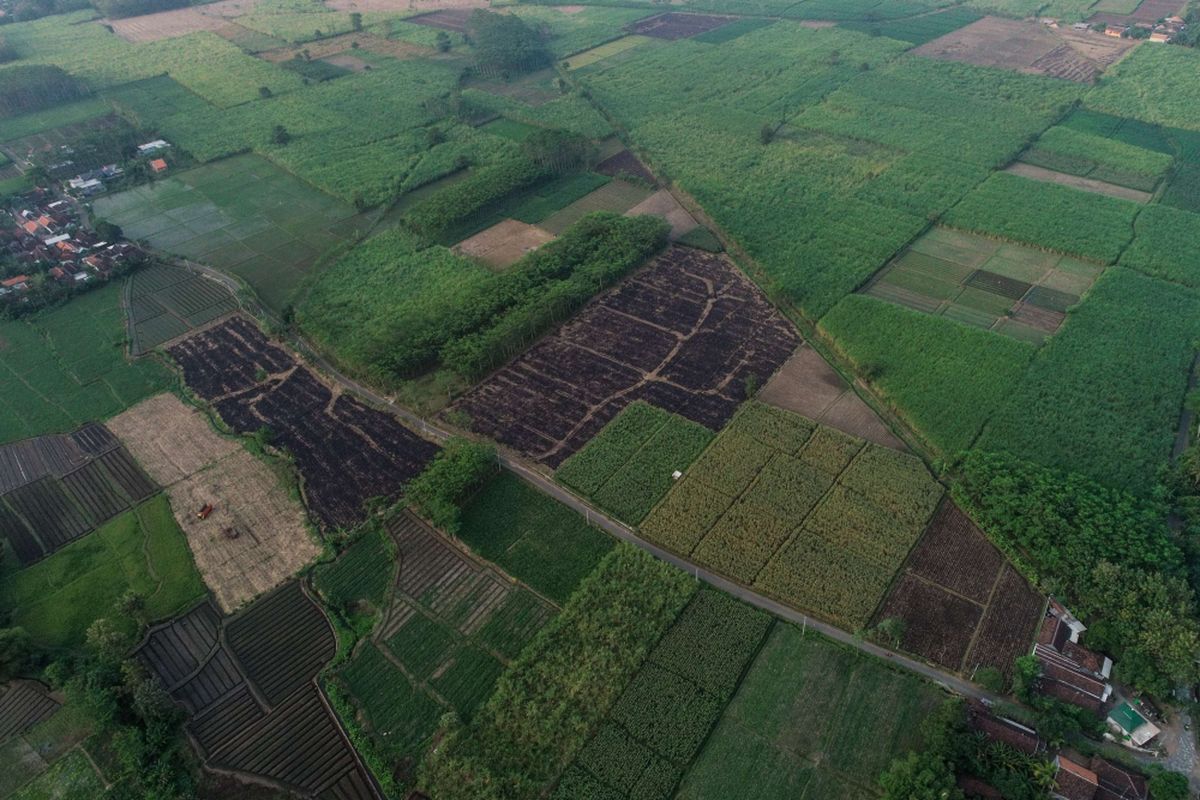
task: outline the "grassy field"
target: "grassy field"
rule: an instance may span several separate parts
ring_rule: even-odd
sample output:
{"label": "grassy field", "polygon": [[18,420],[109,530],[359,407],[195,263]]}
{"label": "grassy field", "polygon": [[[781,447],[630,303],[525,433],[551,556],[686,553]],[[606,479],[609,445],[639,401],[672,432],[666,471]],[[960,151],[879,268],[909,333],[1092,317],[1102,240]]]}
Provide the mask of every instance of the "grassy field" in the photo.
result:
{"label": "grassy field", "polygon": [[348,613],[363,612],[369,614],[384,607],[394,575],[394,553],[390,538],[384,531],[368,530],[332,563],[319,565],[313,569],[313,584],[329,604]]}
{"label": "grassy field", "polygon": [[613,540],[599,530],[588,525],[582,517],[508,472],[503,472],[490,480],[465,507],[459,537],[478,553],[556,602],[564,603],[582,579],[589,574],[614,545]]}
{"label": "grassy field", "polygon": [[85,754],[77,748],[57,762],[44,773],[11,796],[11,800],[86,800],[105,794],[105,784]]}
{"label": "grassy field", "polygon": [[1004,402],[1005,394],[1023,373],[1035,350],[1030,344],[967,327],[943,317],[935,317],[858,294],[846,298],[820,321],[821,329],[834,339],[835,345],[872,383],[891,405],[935,450],[948,457],[970,446],[984,423]]}
{"label": "grassy field", "polygon": [[70,430],[88,421],[107,418],[168,386],[171,375],[159,362],[144,359],[132,363],[125,359],[125,319],[120,305],[121,281],[117,281],[80,296],[55,309],[12,321],[0,321],[0,443],[40,434]]}
{"label": "grassy field", "polygon": [[745,406],[646,519],[640,530],[644,537],[750,587],[854,631],[864,625],[943,494],[921,463],[911,456],[867,443],[788,412],[754,403]]}
{"label": "grassy field", "polygon": [[631,525],[639,523],[674,483],[673,472],[685,470],[713,438],[712,432],[700,425],[645,403],[637,402],[626,408],[580,451],[561,466],[555,475],[559,481],[589,498],[602,509]]}
{"label": "grassy field", "polygon": [[12,612],[13,623],[29,631],[37,645],[50,649],[68,649],[82,645],[88,626],[97,618],[113,614],[119,621],[115,605],[126,592],[135,592],[145,599],[145,615],[151,620],[163,620],[188,608],[203,598],[207,590],[194,566],[189,548],[172,515],[165,495],[158,495],[138,507],[119,516],[97,530],[26,569],[9,572],[0,584],[0,599]]}
{"label": "grassy field", "polygon": [[867,798],[877,796],[876,779],[892,758],[920,746],[919,722],[945,698],[940,690],[908,674],[889,669],[884,664],[790,625],[778,623],[692,768],[685,775],[677,797],[681,800],[720,800],[734,796],[748,800],[793,800],[797,798]]}
{"label": "grassy field", "polygon": [[47,784],[53,785],[54,779],[45,775],[46,770],[65,755],[77,751],[72,749],[92,735],[94,724],[88,714],[79,707],[68,704],[57,711],[49,718],[37,724],[27,731],[6,740],[0,746],[0,797],[11,798],[20,787],[29,786],[30,791],[44,790]]}
{"label": "grassy field", "polygon": [[280,311],[326,251],[356,236],[361,223],[352,208],[316,190],[258,156],[246,155],[205,165],[155,183],[95,200],[95,214],[120,225],[128,238],[144,241],[150,246],[226,270],[245,280],[269,307]]}

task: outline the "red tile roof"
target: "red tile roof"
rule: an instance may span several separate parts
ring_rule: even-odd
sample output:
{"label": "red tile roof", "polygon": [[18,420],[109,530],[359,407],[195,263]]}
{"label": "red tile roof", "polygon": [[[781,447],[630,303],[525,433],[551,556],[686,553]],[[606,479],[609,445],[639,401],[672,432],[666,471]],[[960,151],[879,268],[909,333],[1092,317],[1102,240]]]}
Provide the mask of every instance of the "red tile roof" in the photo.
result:
{"label": "red tile roof", "polygon": [[150,161],[150,166],[157,172],[165,171],[168,167],[167,162],[163,159],[159,158]]}
{"label": "red tile roof", "polygon": [[1099,757],[1092,757],[1089,767],[1096,775],[1101,788],[1096,797],[1105,800],[1145,800],[1148,796],[1147,781],[1142,775],[1126,770]]}
{"label": "red tile roof", "polygon": [[1103,668],[1104,656],[1090,650],[1075,642],[1067,641],[1061,649],[1063,654],[1076,662],[1081,666],[1097,674],[1101,673]]}
{"label": "red tile roof", "polygon": [[28,282],[30,278],[26,275],[19,275],[11,278],[0,281],[0,285],[10,288]]}
{"label": "red tile roof", "polygon": [[1096,774],[1089,769],[1078,764],[1060,755],[1057,761],[1058,769],[1055,777],[1057,793],[1067,800],[1094,800],[1098,786],[1098,779]]}

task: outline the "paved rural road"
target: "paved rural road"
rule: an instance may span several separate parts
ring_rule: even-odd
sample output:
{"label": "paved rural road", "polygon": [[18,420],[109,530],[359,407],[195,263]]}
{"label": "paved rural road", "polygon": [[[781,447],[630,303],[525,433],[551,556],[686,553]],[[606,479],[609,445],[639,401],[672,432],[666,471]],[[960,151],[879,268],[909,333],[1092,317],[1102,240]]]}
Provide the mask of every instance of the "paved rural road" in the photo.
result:
{"label": "paved rural road", "polygon": [[[586,501],[517,459],[501,454],[498,459],[504,467],[582,515],[592,524],[693,575],[697,578],[750,604],[806,628],[810,628],[832,639],[913,672],[960,695],[989,702],[999,702],[1000,698],[961,678],[862,639],[841,629],[812,618],[798,611],[704,569],[641,538],[629,527],[597,510]],[[315,364],[345,387],[378,405],[390,408],[394,414],[431,439],[445,442],[452,434],[342,374],[306,342],[301,339],[292,341],[309,362]]]}

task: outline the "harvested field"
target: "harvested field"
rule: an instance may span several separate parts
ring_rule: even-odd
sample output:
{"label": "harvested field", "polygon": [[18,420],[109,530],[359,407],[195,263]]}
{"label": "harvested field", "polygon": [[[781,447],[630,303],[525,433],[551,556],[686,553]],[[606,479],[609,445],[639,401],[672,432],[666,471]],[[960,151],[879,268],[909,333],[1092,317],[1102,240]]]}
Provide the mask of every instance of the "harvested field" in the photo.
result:
{"label": "harvested field", "polygon": [[106,20],[105,24],[109,25],[117,35],[129,42],[138,43],[150,42],[182,36],[200,31],[217,31],[227,24],[227,19],[214,13],[206,13],[210,6],[182,8],[138,16]]}
{"label": "harvested field", "polygon": [[1044,599],[1011,567],[978,527],[949,499],[943,502],[908,559],[904,572],[875,616],[875,625],[888,618],[901,620],[905,628],[899,646],[945,668],[971,675],[978,667],[991,666],[1010,676],[1014,660],[1028,650]]}
{"label": "harvested field", "polygon": [[913,53],[933,58],[963,62],[988,67],[998,67],[1085,83],[1094,82],[1106,68],[1127,52],[1136,42],[1093,33],[1059,32],[1033,21],[1019,21],[989,16],[918,47]]}
{"label": "harvested field", "polygon": [[1020,176],[1036,180],[1054,183],[1086,191],[1141,203],[1148,203],[1154,195],[1150,193],[1098,180],[1068,174],[1021,162],[1015,162],[1005,169]]}
{"label": "harvested field", "polygon": [[298,582],[292,582],[234,617],[224,618],[206,602],[172,622],[152,628],[137,654],[189,714],[188,735],[206,764],[299,794],[353,800],[374,800],[380,794],[337,722],[314,679],[335,652],[334,633],[319,607],[310,600]]}
{"label": "harvested field", "polygon": [[490,693],[502,670],[557,611],[554,606],[490,566],[470,556],[406,511],[389,521],[388,530],[398,549],[399,568],[381,621],[371,639],[337,675],[353,699],[374,742],[395,761],[417,757],[441,714],[451,709],[466,720]]}
{"label": "harvested field", "polygon": [[520,260],[523,256],[554,239],[554,235],[536,226],[513,219],[507,219],[459,243],[453,249],[457,254],[480,260],[492,269],[501,270]]}
{"label": "harvested field", "polygon": [[1076,304],[1104,269],[1100,265],[962,231],[935,227],[883,268],[862,291],[867,294],[923,312],[947,317],[968,325],[992,330],[1026,341],[1039,343],[1059,329],[1069,308]]}
{"label": "harvested field", "polygon": [[756,395],[757,400],[782,409],[796,413],[849,434],[886,447],[901,450],[907,449],[902,440],[895,436],[872,409],[861,399],[819,353],[806,343],[801,345],[782,367]]}
{"label": "harvested field", "polygon": [[625,28],[631,33],[672,41],[697,35],[716,29],[731,22],[737,18],[731,17],[675,12],[668,12],[634,22]]}
{"label": "harvested field", "polygon": [[592,170],[600,174],[616,178],[624,176],[630,176],[642,180],[651,185],[656,184],[656,178],[629,149],[624,149],[602,161]]}
{"label": "harvested field", "polygon": [[[167,490],[176,521],[184,532],[198,569],[223,611],[229,612],[287,580],[317,556],[321,550],[308,531],[304,512],[272,470],[231,439],[217,433],[199,411],[185,405],[174,395],[162,393],[112,419],[113,429],[144,467]],[[202,521],[194,513],[206,505],[213,505],[212,513]]]}
{"label": "harvested field", "polygon": [[554,468],[578,449],[633,400],[641,399],[714,429],[722,427],[745,397],[745,380],[767,381],[798,342],[795,332],[752,284],[723,257],[675,246],[611,290],[596,298],[576,317],[468,393],[453,407],[468,414],[472,428]]}
{"label": "harvested field", "polygon": [[476,6],[448,8],[410,17],[406,21],[415,24],[438,28],[459,33],[466,33],[468,21],[473,11]]}
{"label": "harvested field", "polygon": [[141,355],[170,340],[237,310],[238,301],[221,283],[178,265],[158,263],[135,272],[130,278],[129,304],[126,309],[132,334],[131,350],[133,355]]}
{"label": "harvested field", "polygon": [[668,190],[663,188],[626,212],[627,216],[645,215],[658,216],[667,221],[670,226],[669,237],[671,241],[675,241],[698,227],[698,223],[689,212],[685,210]]}
{"label": "harvested field", "polygon": [[19,734],[56,713],[62,705],[50,696],[48,690],[41,684],[34,681],[18,679],[0,686],[0,743],[13,736]]}
{"label": "harvested field", "polygon": [[374,497],[396,498],[404,484],[421,472],[438,448],[412,433],[392,416],[369,407],[349,395],[329,388],[282,349],[270,342],[254,324],[239,316],[170,347],[169,354],[181,365],[188,387],[213,405],[226,424],[238,433],[252,434],[265,427],[271,431],[271,444],[290,455],[302,479],[306,504],[324,528],[352,527],[365,519],[364,502]]}
{"label": "harvested field", "polygon": [[71,434],[43,436],[0,447],[0,533],[9,543],[22,566],[30,564],[88,533],[157,491],[157,486],[145,476],[111,434],[103,426],[92,423]]}

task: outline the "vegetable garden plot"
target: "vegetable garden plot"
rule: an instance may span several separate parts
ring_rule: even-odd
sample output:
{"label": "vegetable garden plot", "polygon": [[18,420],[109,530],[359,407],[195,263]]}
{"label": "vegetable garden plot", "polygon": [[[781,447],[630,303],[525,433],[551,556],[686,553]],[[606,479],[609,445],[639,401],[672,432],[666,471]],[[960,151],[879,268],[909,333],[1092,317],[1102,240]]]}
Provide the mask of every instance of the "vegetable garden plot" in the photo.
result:
{"label": "vegetable garden plot", "polygon": [[744,384],[749,378],[761,382],[769,378],[793,350],[798,338],[792,328],[748,280],[723,257],[675,246],[644,268],[596,299],[577,316],[464,396],[454,407],[468,414],[472,428],[547,464],[557,467],[632,401],[641,399],[713,429],[721,427],[745,397]]}
{"label": "vegetable garden plot", "polygon": [[22,565],[28,565],[91,531],[157,491],[157,487],[138,467],[103,426],[91,424],[70,435],[44,436],[0,447],[0,535],[8,540]]}
{"label": "vegetable garden plot", "polygon": [[552,605],[491,567],[472,558],[406,511],[389,521],[388,531],[398,551],[399,570],[386,588],[386,598],[373,598],[383,606],[382,622],[376,626],[370,641],[337,675],[367,721],[369,734],[381,750],[397,761],[418,756],[420,747],[434,731],[436,719],[450,709],[467,721],[491,692],[504,666],[512,660],[557,611]]}
{"label": "vegetable garden plot", "polygon": [[168,340],[238,309],[237,300],[224,286],[197,273],[180,266],[156,263],[133,274],[130,278],[130,305],[128,311],[133,332],[132,353],[140,356]]}
{"label": "vegetable garden plot", "polygon": [[271,444],[289,453],[304,482],[306,504],[324,528],[350,527],[365,519],[363,504],[372,497],[396,498],[406,482],[420,473],[436,451],[436,446],[416,436],[390,415],[370,408],[347,394],[334,392],[280,348],[270,343],[256,327],[242,318],[234,318],[169,348],[170,355],[182,366],[187,384],[203,398],[212,402],[225,422],[237,433],[252,434],[265,427],[272,432]]}
{"label": "vegetable garden plot", "polygon": [[0,687],[0,743],[55,714],[62,705],[50,696],[45,687],[35,681],[25,680],[15,680]]}
{"label": "vegetable garden plot", "polygon": [[375,800],[380,794],[324,700],[313,678],[335,651],[333,632],[319,608],[310,600],[296,581],[233,617],[223,618],[207,601],[172,622],[152,628],[137,653],[172,696],[189,711],[188,734],[204,761],[212,766],[281,784],[297,794],[357,800]]}
{"label": "vegetable garden plot", "polygon": [[914,457],[859,440],[780,409],[754,403],[745,406],[656,507],[641,526],[641,535],[735,580],[849,629],[861,627],[870,617],[896,571],[936,507],[943,491]]}
{"label": "vegetable garden plot", "polygon": [[1038,342],[1059,328],[1069,307],[1075,305],[1103,270],[1103,266],[1010,243],[1000,244],[977,234],[935,228],[894,259],[862,290],[866,294],[927,313],[948,317],[963,323],[1000,332],[1024,340]]}

